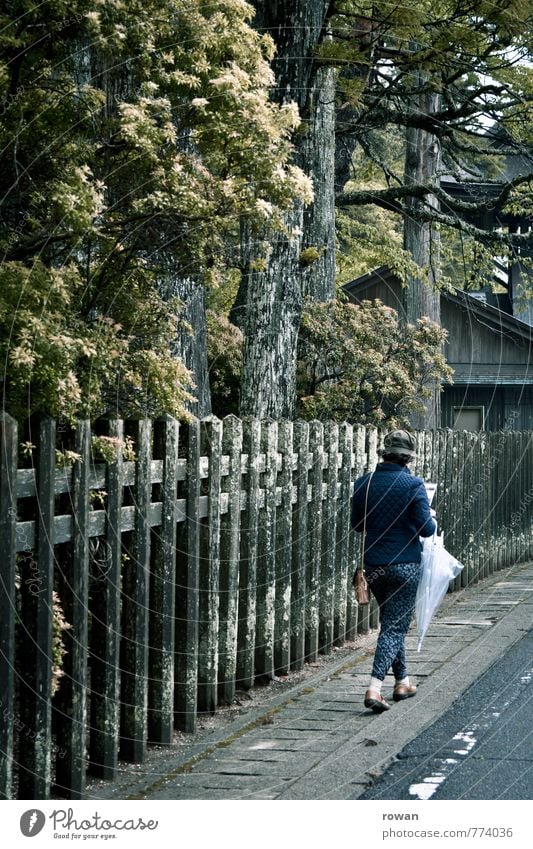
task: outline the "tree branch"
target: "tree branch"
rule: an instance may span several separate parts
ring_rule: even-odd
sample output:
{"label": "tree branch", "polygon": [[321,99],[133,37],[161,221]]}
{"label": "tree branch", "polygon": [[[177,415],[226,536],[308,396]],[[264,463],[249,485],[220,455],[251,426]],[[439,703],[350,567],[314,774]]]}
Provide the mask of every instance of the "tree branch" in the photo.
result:
{"label": "tree branch", "polygon": [[395,211],[403,211],[398,202],[404,199],[414,199],[423,200],[432,195],[444,204],[452,211],[468,213],[484,212],[488,209],[502,208],[509,199],[512,189],[524,184],[533,182],[533,176],[529,174],[518,176],[504,184],[500,183],[492,184],[501,186],[501,192],[495,197],[491,197],[477,202],[460,200],[451,196],[437,183],[416,183],[392,187],[386,189],[364,190],[340,193],[337,198],[337,205],[342,206],[357,206],[369,204],[376,204],[385,209],[391,209]]}

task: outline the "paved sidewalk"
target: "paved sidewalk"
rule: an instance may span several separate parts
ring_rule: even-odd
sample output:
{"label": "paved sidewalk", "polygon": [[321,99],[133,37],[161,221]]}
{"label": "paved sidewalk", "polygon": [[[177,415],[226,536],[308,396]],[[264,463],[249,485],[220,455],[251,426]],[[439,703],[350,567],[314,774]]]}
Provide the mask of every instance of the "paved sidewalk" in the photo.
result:
{"label": "paved sidewalk", "polygon": [[[141,766],[130,766],[115,783],[91,785],[89,798],[144,799],[353,799],[361,796],[401,749],[440,716],[477,678],[529,630],[533,616],[533,562],[508,569],[468,589],[449,595],[432,623],[420,654],[416,654],[416,635],[412,630],[407,637],[408,663],[411,677],[420,686],[416,697],[394,705],[390,711],[376,715],[364,709],[362,702],[371,669],[373,649],[356,652],[347,661],[312,678],[267,704],[181,751]],[[392,677],[384,685],[385,697],[392,691]]]}

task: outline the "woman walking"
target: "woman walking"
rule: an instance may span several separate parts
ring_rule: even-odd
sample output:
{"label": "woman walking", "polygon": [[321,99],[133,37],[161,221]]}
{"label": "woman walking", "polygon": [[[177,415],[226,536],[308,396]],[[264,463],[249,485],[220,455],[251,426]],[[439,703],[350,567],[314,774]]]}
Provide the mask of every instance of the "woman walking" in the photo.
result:
{"label": "woman walking", "polygon": [[393,700],[399,701],[416,695],[416,687],[408,677],[405,652],[405,637],[413,615],[418,584],[421,572],[421,544],[419,538],[431,536],[436,531],[436,523],[432,515],[423,480],[411,474],[408,465],[416,458],[416,441],[414,436],[405,430],[393,430],[385,436],[382,460],[373,472],[362,476],[355,481],[352,508],[352,527],[363,534],[363,562],[368,585],[379,606],[380,628],[369,687],[365,694],[364,705],[378,713],[391,708],[381,694],[382,683],[391,666],[395,677]]}

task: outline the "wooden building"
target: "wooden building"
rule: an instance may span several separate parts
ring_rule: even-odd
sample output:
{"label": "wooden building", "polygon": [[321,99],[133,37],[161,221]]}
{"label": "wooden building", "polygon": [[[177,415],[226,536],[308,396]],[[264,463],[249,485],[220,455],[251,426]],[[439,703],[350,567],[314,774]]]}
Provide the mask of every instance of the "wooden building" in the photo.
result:
{"label": "wooden building", "polygon": [[[456,289],[452,292],[442,291],[440,301],[442,326],[448,331],[446,357],[454,372],[453,385],[444,385],[441,397],[441,426],[469,430],[533,430],[533,325],[511,313],[512,303],[507,296],[495,296],[489,291],[471,293]],[[400,281],[388,267],[383,266],[350,282],[343,287],[346,294],[353,303],[377,298],[403,315],[402,290]],[[521,316],[528,316],[529,310],[521,310]]]}

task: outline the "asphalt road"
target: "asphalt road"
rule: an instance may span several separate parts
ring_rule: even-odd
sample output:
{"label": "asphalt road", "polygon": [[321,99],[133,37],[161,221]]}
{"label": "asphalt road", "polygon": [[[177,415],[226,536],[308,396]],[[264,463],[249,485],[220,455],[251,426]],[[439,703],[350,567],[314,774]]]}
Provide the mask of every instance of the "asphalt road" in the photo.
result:
{"label": "asphalt road", "polygon": [[403,749],[389,768],[360,799],[412,800],[421,799],[533,800],[533,631],[521,639],[477,680],[436,722]]}

